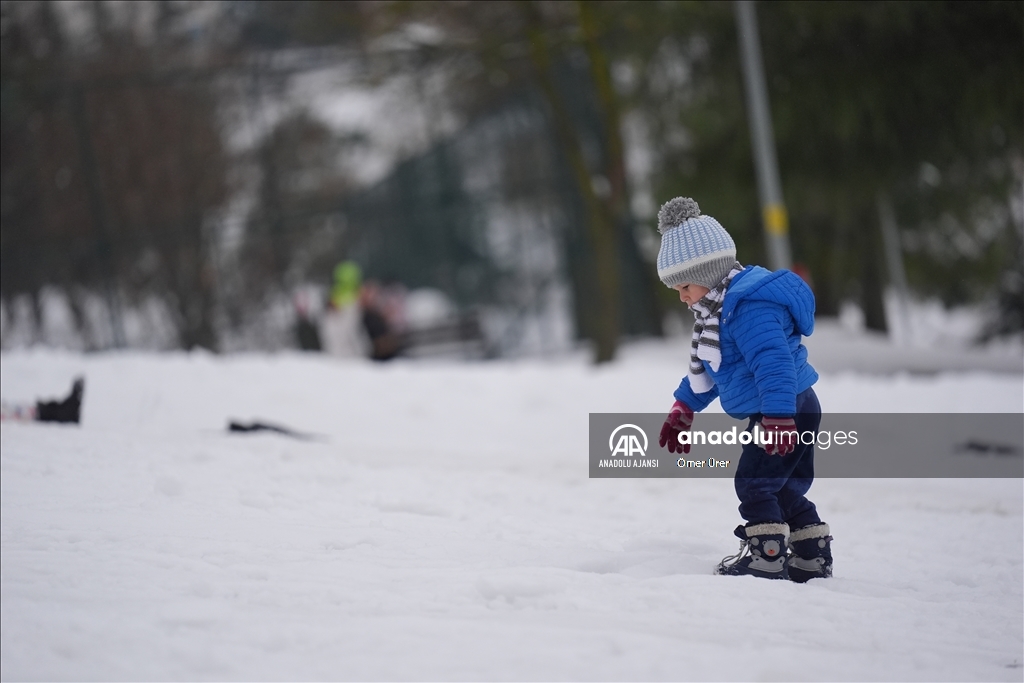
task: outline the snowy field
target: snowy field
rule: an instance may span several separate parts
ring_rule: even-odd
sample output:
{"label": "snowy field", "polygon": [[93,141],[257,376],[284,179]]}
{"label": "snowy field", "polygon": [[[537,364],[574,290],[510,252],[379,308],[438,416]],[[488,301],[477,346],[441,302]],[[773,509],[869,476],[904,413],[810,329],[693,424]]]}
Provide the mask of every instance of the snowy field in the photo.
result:
{"label": "snowy field", "polygon": [[[588,412],[665,411],[684,363],[673,350],[641,344],[610,367],[595,369],[579,358],[511,363],[402,362],[381,366],[294,354],[218,357],[207,354],[96,354],[27,351],[3,353],[0,393],[7,402],[64,395],[76,373],[87,376],[83,425],[2,424],[0,667],[3,680],[563,680],[915,680],[1022,681],[1024,674],[1024,491],[1020,480],[820,480],[810,491],[834,534],[835,579],[803,585],[710,575],[713,565],[735,550],[736,500],[729,480],[588,480],[586,451]],[[1024,385],[1020,373],[961,372],[927,375],[824,374],[816,389],[826,410],[837,412],[1024,412]],[[227,419],[273,421],[325,437],[303,442],[276,435],[228,435]]]}

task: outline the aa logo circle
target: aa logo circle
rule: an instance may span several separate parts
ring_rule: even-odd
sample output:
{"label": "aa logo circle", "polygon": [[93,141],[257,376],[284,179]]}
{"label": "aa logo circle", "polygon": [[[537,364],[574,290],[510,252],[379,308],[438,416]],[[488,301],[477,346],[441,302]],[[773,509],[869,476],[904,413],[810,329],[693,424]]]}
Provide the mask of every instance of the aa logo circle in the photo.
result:
{"label": "aa logo circle", "polygon": [[639,456],[644,458],[648,445],[648,438],[645,432],[637,426],[632,424],[623,424],[616,428],[609,437],[609,449],[613,457],[619,455],[627,457]]}

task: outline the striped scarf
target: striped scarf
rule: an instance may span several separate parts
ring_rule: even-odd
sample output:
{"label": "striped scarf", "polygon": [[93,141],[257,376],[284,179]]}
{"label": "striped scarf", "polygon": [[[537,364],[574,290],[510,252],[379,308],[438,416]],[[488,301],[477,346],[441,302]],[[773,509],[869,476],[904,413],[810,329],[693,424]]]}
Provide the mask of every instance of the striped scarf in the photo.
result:
{"label": "striped scarf", "polygon": [[744,269],[738,260],[719,284],[691,307],[694,317],[694,322],[689,373],[691,389],[696,393],[705,393],[714,386],[715,381],[709,374],[701,361],[705,359],[713,370],[717,371],[721,363],[721,352],[719,340],[720,324],[719,316],[726,291],[733,277]]}

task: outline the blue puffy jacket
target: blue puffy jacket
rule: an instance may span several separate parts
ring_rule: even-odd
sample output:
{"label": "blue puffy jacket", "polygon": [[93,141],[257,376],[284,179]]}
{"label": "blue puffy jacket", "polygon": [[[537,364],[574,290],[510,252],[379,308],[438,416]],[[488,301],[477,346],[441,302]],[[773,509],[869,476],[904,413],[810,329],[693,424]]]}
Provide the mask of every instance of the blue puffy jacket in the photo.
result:
{"label": "blue puffy jacket", "polygon": [[702,410],[718,396],[724,409],[732,417],[742,419],[756,413],[776,417],[793,416],[796,410],[796,396],[816,382],[819,376],[807,360],[807,352],[800,339],[813,333],[815,302],[811,290],[797,275],[787,270],[772,272],[758,266],[749,266],[733,278],[725,294],[720,317],[720,342],[722,361],[717,372],[713,371],[706,361],[702,361],[715,383],[711,390],[701,394],[692,392],[687,375],[673,395],[696,411]]}

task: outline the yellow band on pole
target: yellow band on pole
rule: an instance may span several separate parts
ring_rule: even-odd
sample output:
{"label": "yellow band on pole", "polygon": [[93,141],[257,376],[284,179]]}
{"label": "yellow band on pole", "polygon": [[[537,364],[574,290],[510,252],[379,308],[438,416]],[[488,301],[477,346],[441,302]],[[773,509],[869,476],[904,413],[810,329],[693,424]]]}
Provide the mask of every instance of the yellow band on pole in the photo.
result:
{"label": "yellow band on pole", "polygon": [[763,209],[763,220],[766,231],[770,234],[776,236],[783,236],[788,234],[788,215],[786,209],[782,204],[768,204]]}

